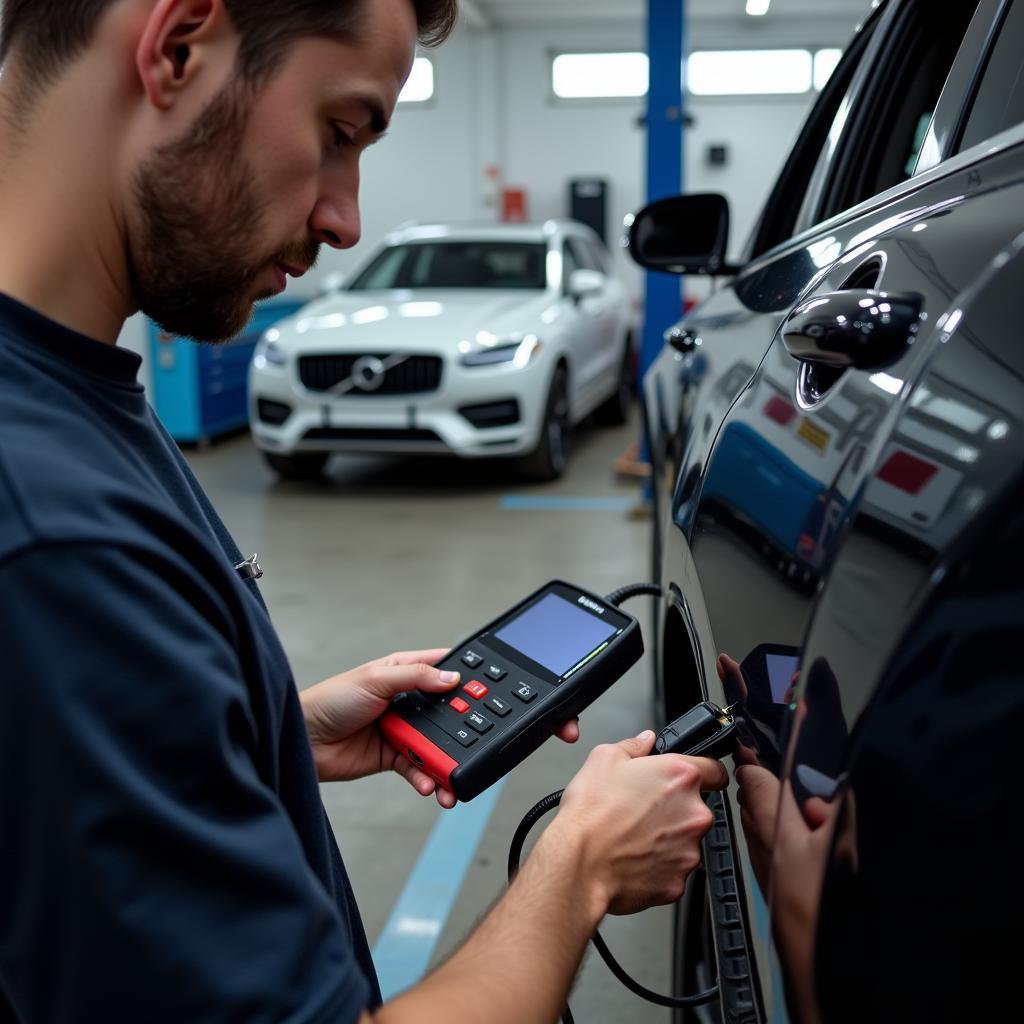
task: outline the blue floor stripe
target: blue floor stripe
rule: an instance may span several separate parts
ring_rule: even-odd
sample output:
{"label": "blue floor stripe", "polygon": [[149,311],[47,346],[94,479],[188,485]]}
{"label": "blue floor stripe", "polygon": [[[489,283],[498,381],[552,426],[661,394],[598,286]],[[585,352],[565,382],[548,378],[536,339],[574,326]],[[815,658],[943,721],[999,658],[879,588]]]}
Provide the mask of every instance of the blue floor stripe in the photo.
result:
{"label": "blue floor stripe", "polygon": [[424,976],[439,938],[457,897],[503,786],[502,780],[471,801],[440,815],[411,873],[373,950],[373,959],[385,1002],[413,985]]}
{"label": "blue floor stripe", "polygon": [[504,495],[500,501],[500,509],[505,510],[565,510],[628,511],[638,505],[639,497],[572,497]]}

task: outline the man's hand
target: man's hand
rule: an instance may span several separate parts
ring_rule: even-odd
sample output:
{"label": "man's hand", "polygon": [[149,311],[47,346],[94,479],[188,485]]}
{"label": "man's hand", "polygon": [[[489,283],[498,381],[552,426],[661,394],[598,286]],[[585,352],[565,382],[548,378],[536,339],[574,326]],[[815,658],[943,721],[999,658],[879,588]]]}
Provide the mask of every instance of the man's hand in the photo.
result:
{"label": "man's hand", "polygon": [[[440,806],[450,808],[456,804],[455,796],[406,759],[385,740],[375,724],[396,694],[415,689],[435,693],[450,691],[461,682],[459,673],[441,672],[432,666],[448,652],[445,648],[418,651],[394,653],[328,679],[300,693],[300,697],[320,782],[350,780],[389,770],[396,771],[423,797],[435,793]],[[567,742],[575,742],[580,735],[576,719],[564,724],[555,734]]]}
{"label": "man's hand", "polygon": [[656,737],[652,731],[635,738],[597,747],[565,791],[558,816],[542,837],[542,842],[562,841],[579,843],[583,851],[579,877],[596,885],[601,912],[623,914],[674,902],[682,896],[687,878],[700,862],[700,840],[711,827],[713,816],[700,796],[702,790],[725,789],[729,773],[719,761],[673,754],[648,757]]}
{"label": "man's hand", "polygon": [[[656,736],[648,732],[618,744],[598,746],[566,789],[558,815],[541,836],[504,896],[454,955],[421,982],[375,1012],[372,1020],[381,1024],[404,1024],[411,1021],[467,1022],[481,1020],[480,991],[487,991],[487,1020],[498,1022],[557,1020],[588,941],[606,912],[625,913],[678,899],[688,875],[699,862],[699,841],[713,819],[700,797],[701,788],[724,788],[728,774],[719,762],[670,754],[648,757]],[[495,949],[515,950],[518,977],[528,978],[528,984],[511,984],[496,966]],[[466,979],[482,979],[479,985],[468,985]],[[359,1024],[370,1024],[366,1014]]]}

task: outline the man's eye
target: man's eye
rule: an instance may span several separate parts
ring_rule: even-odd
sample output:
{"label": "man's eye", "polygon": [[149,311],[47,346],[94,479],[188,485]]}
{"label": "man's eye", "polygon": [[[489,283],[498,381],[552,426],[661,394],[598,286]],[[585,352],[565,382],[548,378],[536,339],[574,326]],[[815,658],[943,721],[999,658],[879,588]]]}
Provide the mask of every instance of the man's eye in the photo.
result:
{"label": "man's eye", "polygon": [[353,145],[354,141],[353,137],[347,133],[336,123],[332,122],[331,126],[333,134],[333,143],[336,148],[341,148]]}

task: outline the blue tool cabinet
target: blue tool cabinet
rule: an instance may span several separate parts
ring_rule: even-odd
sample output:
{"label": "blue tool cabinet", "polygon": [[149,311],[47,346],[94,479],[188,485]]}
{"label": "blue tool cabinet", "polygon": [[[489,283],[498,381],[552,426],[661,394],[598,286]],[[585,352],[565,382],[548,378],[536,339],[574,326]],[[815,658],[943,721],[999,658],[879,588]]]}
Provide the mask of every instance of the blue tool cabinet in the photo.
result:
{"label": "blue tool cabinet", "polygon": [[232,341],[215,345],[203,344],[168,334],[154,324],[149,324],[150,348],[152,359],[153,405],[164,426],[176,441],[204,444],[219,435],[243,426],[248,422],[247,389],[248,366],[258,337],[271,325],[296,311],[304,303],[293,301],[277,301],[258,304],[246,330]]}

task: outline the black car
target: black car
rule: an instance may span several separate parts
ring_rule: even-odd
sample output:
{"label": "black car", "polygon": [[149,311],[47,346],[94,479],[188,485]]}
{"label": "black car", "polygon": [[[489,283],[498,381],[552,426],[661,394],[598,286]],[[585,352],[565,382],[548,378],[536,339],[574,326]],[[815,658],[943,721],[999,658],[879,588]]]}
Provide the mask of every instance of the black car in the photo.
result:
{"label": "black car", "polygon": [[1024,274],[1024,0],[881,0],[868,16],[806,121],[737,267],[725,262],[729,208],[721,196],[683,196],[650,205],[630,228],[632,255],[649,270],[716,275],[719,289],[666,334],[667,344],[642,383],[655,485],[654,571],[664,590],[656,622],[657,698],[666,721],[703,699],[736,706],[741,762],[759,765],[760,804],[733,787],[714,804],[716,823],[705,845],[704,884],[691,885],[677,912],[674,969],[677,994],[720,985],[717,1001],[678,1013],[686,1021],[988,1022],[1024,1019],[1017,979],[1022,888],[1017,836],[1022,804],[1017,753],[1024,731]]}

